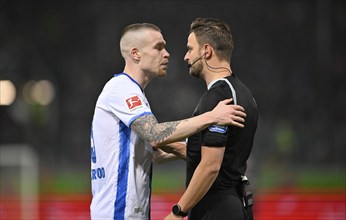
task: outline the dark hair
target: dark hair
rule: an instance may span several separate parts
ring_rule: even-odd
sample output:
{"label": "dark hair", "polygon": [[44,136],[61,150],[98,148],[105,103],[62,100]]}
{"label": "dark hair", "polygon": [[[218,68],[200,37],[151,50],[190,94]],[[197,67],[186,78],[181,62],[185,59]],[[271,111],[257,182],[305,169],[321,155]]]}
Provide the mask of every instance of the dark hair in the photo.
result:
{"label": "dark hair", "polygon": [[191,24],[190,29],[190,33],[194,33],[199,44],[202,45],[207,43],[211,45],[214,49],[217,55],[221,59],[230,60],[234,45],[233,44],[233,38],[231,32],[230,26],[228,24],[221,20],[213,18],[202,18],[198,17]]}
{"label": "dark hair", "polygon": [[144,29],[151,29],[156,31],[161,32],[160,28],[157,26],[153,24],[149,23],[133,23],[135,24],[131,24],[127,26],[123,29],[121,33],[121,37],[123,37],[123,35],[129,31],[134,31]]}

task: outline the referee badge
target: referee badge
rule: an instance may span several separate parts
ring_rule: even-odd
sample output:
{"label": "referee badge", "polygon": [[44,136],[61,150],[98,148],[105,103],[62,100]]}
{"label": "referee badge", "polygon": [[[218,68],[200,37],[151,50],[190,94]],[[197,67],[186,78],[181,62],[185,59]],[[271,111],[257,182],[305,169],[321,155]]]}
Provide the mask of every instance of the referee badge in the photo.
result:
{"label": "referee badge", "polygon": [[209,131],[219,133],[226,133],[228,126],[213,125],[208,127]]}

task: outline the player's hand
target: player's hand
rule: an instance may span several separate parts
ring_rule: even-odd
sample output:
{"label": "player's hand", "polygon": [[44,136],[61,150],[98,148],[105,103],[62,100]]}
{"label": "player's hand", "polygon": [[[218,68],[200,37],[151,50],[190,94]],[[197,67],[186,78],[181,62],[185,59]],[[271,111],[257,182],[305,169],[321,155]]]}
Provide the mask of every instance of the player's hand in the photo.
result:
{"label": "player's hand", "polygon": [[182,220],[185,218],[180,216],[175,215],[171,212],[169,215],[164,218],[164,220]]}
{"label": "player's hand", "polygon": [[231,125],[240,127],[244,127],[245,118],[246,116],[245,111],[243,107],[239,105],[233,105],[228,104],[234,99],[230,98],[232,99],[226,99],[222,101],[220,101],[216,107],[212,110],[212,112],[215,118],[218,125]]}

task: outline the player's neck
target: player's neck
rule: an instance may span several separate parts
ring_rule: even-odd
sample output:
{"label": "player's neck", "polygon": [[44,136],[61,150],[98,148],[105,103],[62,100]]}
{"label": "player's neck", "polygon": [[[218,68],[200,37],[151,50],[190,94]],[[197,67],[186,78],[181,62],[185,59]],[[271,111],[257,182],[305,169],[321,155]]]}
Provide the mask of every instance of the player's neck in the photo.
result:
{"label": "player's neck", "polygon": [[146,86],[150,83],[151,79],[141,72],[135,69],[132,69],[125,66],[124,71],[126,73],[134,80],[135,80],[140,87],[144,90]]}

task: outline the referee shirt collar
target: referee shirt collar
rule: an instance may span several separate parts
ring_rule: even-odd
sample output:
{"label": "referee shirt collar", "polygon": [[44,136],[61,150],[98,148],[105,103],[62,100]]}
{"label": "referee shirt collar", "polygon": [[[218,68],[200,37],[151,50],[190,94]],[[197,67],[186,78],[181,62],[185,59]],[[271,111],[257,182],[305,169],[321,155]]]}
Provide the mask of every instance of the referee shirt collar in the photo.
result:
{"label": "referee shirt collar", "polygon": [[219,78],[217,79],[216,79],[212,81],[207,85],[207,89],[209,90],[217,81],[224,79],[225,78]]}

